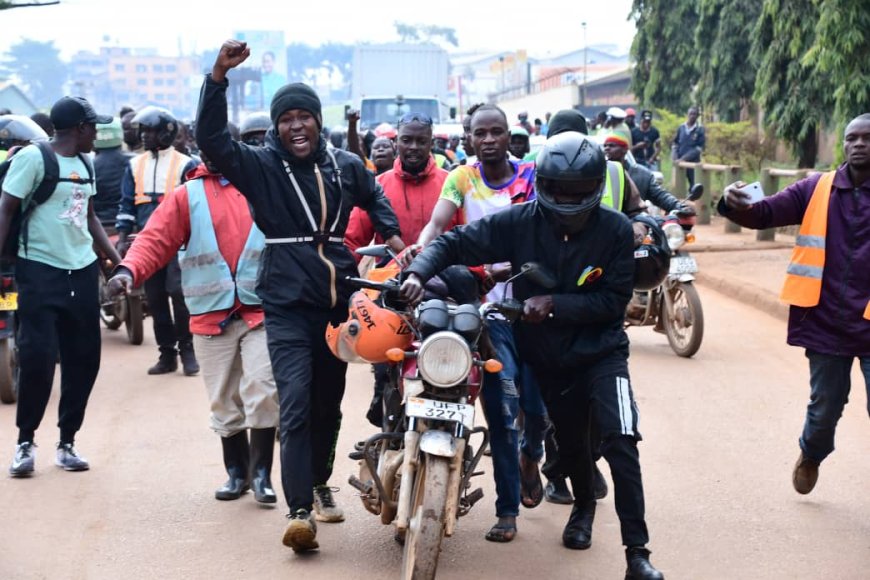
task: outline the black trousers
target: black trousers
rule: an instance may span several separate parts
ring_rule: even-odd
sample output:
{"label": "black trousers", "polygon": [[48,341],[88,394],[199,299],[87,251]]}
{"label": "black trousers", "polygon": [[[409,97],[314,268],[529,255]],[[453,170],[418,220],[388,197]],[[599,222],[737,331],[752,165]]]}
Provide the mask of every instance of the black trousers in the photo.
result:
{"label": "black trousers", "polygon": [[313,501],[313,486],[327,483],[332,473],[336,445],[342,416],[340,408],[344,392],[347,364],[334,357],[326,344],[325,331],[327,323],[337,324],[347,319],[347,307],[329,310],[301,306],[287,307],[264,304],[266,329],[270,356],[279,397],[280,410],[281,470],[282,485],[286,500],[291,512],[300,509],[312,510]]}
{"label": "black trousers", "polygon": [[152,317],[155,338],[161,354],[176,355],[176,345],[190,345],[192,341],[192,336],[189,329],[189,321],[190,315],[185,303],[181,287],[180,268],[176,257],[167,266],[154,273],[143,285],[147,300],[149,313]]}
{"label": "black trousers", "polygon": [[597,440],[595,429],[600,433],[602,455],[609,464],[614,485],[615,507],[620,520],[623,544],[627,546],[646,545],[649,539],[645,518],[645,505],[637,442],[641,438],[637,428],[638,414],[629,379],[627,363],[628,351],[617,351],[594,363],[567,373],[555,373],[547,369],[535,369],[552,425],[559,456],[559,470],[570,478],[576,503],[581,504],[594,501],[593,447]]}
{"label": "black trousers", "polygon": [[86,406],[100,367],[101,342],[98,291],[98,265],[96,261],[81,270],[59,269],[40,262],[17,258],[16,263],[16,278],[19,294],[17,345],[19,350],[20,379],[16,421],[19,431],[19,442],[32,441],[44,415],[51,392],[57,358],[59,351],[61,372],[59,414],[60,442],[72,443],[83,422]]}

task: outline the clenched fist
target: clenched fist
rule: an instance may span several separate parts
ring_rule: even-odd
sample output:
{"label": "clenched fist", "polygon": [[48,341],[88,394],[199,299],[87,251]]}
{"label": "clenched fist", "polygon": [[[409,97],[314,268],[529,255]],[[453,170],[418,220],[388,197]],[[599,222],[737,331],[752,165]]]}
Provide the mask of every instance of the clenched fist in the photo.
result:
{"label": "clenched fist", "polygon": [[230,39],[223,43],[213,66],[212,75],[212,79],[219,83],[225,80],[227,71],[238,66],[246,60],[250,55],[250,50],[246,42]]}

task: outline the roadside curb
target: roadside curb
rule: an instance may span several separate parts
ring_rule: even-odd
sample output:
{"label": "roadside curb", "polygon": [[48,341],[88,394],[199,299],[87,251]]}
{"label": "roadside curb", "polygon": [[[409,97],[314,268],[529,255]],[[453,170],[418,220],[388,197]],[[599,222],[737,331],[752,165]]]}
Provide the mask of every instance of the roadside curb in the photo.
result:
{"label": "roadside curb", "polygon": [[753,307],[783,321],[788,321],[789,306],[779,301],[778,296],[770,291],[753,285],[742,280],[735,281],[707,272],[699,271],[695,275],[697,282],[703,287],[712,289],[731,298]]}

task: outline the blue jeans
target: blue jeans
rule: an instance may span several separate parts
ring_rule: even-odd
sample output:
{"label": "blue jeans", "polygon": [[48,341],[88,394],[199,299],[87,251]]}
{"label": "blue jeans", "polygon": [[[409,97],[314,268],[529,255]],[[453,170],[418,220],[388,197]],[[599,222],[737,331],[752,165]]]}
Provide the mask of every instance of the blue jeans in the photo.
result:
{"label": "blue jeans", "polygon": [[[811,393],[804,427],[800,442],[800,446],[805,456],[819,462],[823,461],[834,449],[834,439],[836,426],[847,402],[851,386],[850,374],[855,356],[829,355],[807,350],[806,355],[809,360]],[[868,399],[868,415],[870,415],[870,357],[858,357],[864,378]]]}
{"label": "blue jeans", "polygon": [[485,373],[482,390],[482,404],[490,435],[490,444],[496,488],[496,517],[515,517],[519,514],[520,494],[520,477],[519,464],[520,438],[518,420],[520,409],[524,415],[522,452],[534,461],[539,461],[543,454],[543,439],[547,423],[545,408],[537,384],[532,375],[519,360],[512,328],[506,321],[488,321],[489,334],[498,359],[504,366],[498,374]]}

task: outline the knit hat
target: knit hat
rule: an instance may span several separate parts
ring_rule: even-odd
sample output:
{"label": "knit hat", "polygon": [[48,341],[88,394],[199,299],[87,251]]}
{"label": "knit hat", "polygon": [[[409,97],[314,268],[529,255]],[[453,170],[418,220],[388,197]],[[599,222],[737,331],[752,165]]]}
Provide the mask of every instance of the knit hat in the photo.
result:
{"label": "knit hat", "polygon": [[602,132],[600,136],[602,144],[613,143],[621,146],[627,148],[631,146],[631,137],[625,133],[627,132],[616,129],[610,129]]}
{"label": "knit hat", "polygon": [[280,88],[273,96],[270,107],[270,115],[273,125],[277,126],[279,117],[285,112],[292,109],[301,109],[311,112],[315,117],[320,129],[322,125],[321,101],[315,91],[310,87],[303,83],[291,83]]}
{"label": "knit hat", "polygon": [[567,109],[559,111],[552,116],[548,125],[547,138],[569,131],[579,132],[583,134],[587,134],[588,130],[585,117],[579,112],[573,109]]}

